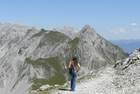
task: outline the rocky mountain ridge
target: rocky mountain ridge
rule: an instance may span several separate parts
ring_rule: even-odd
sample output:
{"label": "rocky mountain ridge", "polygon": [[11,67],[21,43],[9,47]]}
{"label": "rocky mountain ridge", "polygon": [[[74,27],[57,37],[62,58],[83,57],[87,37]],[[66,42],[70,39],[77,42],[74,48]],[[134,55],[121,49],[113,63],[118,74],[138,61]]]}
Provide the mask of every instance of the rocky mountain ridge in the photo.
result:
{"label": "rocky mountain ridge", "polygon": [[77,33],[78,31],[78,29],[74,27],[70,26],[64,26],[63,28],[59,27],[57,27],[53,28],[53,31],[57,31],[63,33],[67,35],[74,33]]}
{"label": "rocky mountain ridge", "polygon": [[22,94],[23,94],[27,92],[38,88],[44,84],[62,84],[69,80],[69,76],[67,67],[69,62],[73,56],[77,56],[79,62],[81,66],[81,71],[80,69],[79,75],[82,75],[92,70],[107,66],[114,64],[117,60],[120,60],[128,56],[128,53],[127,53],[122,49],[117,46],[112,44],[104,39],[96,33],[94,29],[88,25],[87,25],[77,34],[72,38],[62,33],[43,29],[39,30],[37,28],[28,26],[26,25],[15,23],[16,24],[9,23],[5,23],[0,26],[0,33],[2,34],[0,37],[0,54],[1,52],[0,59],[0,93],[5,94],[17,94],[18,91]]}

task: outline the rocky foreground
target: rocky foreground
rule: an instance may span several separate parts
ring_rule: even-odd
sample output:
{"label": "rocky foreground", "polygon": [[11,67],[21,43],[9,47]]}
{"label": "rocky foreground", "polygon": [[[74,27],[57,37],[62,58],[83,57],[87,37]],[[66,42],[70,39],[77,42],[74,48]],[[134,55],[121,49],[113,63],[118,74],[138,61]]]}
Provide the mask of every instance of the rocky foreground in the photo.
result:
{"label": "rocky foreground", "polygon": [[[140,92],[140,73],[138,73],[136,71],[133,71],[129,70],[128,73],[123,72],[119,74],[116,75],[116,71],[112,68],[109,68],[109,67],[104,70],[105,71],[101,71],[96,75],[97,76],[90,79],[86,79],[82,81],[83,82],[77,84],[76,89],[77,90],[73,92],[69,90],[71,89],[70,88],[62,89],[55,90],[50,93],[51,94],[139,94]],[[140,69],[140,65],[138,68],[135,69],[138,71]],[[136,72],[138,74],[136,75],[135,76]]]}
{"label": "rocky foreground", "polygon": [[66,89],[62,90],[64,89],[57,90],[51,93],[54,94],[140,94],[140,48],[136,50],[129,56],[129,57],[122,61],[117,62],[115,66],[114,67],[116,68],[110,67],[108,67],[104,69],[101,69],[97,74],[96,72],[96,76],[94,76],[90,79],[86,79],[82,81],[83,82],[77,84],[75,92],[70,91],[69,92],[70,88]]}

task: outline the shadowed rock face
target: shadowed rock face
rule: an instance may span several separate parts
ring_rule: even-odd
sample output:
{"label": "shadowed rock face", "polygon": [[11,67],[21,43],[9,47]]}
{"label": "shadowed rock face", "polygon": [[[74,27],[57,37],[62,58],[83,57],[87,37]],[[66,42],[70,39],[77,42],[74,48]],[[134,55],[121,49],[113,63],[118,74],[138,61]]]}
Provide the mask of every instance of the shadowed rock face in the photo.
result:
{"label": "shadowed rock face", "polygon": [[92,70],[114,64],[118,60],[120,60],[128,56],[128,53],[127,53],[122,49],[117,46],[112,44],[104,39],[99,35],[98,35],[92,27],[88,25],[84,26],[81,30],[81,31],[75,34],[71,35],[71,37],[62,33],[53,31],[48,31],[43,29],[39,30],[35,27],[32,27],[25,25],[17,23],[14,24],[10,23],[6,23],[1,26],[0,25],[0,29],[3,33],[0,37],[0,79],[0,93],[5,94],[17,94],[15,93],[20,92],[23,94],[33,89],[37,89],[38,88],[44,84],[62,84],[69,80],[68,68],[67,67],[69,62],[72,58],[73,56],[77,56],[79,62],[81,66],[81,71],[80,69],[79,75],[82,75]]}
{"label": "shadowed rock face", "polygon": [[129,57],[123,60],[121,60],[117,61],[114,67],[115,68],[117,68],[119,70],[123,70],[127,68],[136,62],[139,62],[140,60],[140,48],[138,49],[133,51],[132,54],[129,55]]}

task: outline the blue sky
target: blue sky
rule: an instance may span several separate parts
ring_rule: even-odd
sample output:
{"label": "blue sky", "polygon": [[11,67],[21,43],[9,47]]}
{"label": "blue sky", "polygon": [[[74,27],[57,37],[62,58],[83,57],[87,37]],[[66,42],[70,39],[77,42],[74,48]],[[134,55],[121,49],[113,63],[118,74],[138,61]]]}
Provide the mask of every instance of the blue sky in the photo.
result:
{"label": "blue sky", "polygon": [[42,28],[46,29],[47,30],[51,30],[55,27],[59,27],[63,28],[65,26],[69,25],[75,27],[79,30],[84,26],[87,24],[91,25],[96,31],[97,33],[106,39],[110,40],[131,39],[140,39],[140,0],[0,0],[0,23],[10,22],[13,23],[17,22],[20,23],[26,24],[30,26],[36,26],[41,29]]}

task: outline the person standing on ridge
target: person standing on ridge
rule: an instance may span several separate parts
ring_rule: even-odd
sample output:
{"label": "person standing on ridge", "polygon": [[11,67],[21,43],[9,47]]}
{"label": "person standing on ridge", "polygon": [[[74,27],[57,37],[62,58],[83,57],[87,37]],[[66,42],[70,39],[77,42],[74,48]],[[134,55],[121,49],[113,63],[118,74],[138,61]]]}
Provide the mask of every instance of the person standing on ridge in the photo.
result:
{"label": "person standing on ridge", "polygon": [[70,61],[69,66],[69,71],[72,67],[74,71],[71,73],[70,72],[71,84],[71,91],[75,91],[76,84],[76,80],[78,73],[79,69],[80,71],[80,66],[79,62],[78,62],[76,57],[73,57],[72,61]]}

